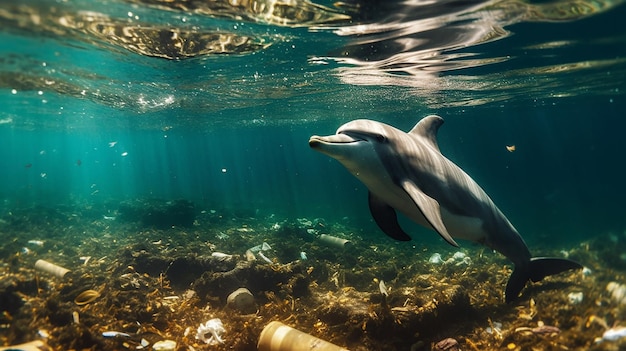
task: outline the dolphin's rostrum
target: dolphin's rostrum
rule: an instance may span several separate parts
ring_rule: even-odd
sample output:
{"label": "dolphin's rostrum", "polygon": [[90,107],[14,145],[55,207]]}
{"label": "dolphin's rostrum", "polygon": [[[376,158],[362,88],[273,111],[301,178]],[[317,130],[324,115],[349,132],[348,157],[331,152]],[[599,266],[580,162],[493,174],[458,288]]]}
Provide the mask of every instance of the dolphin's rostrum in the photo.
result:
{"label": "dolphin's rostrum", "polygon": [[509,302],[517,298],[528,281],[537,282],[547,276],[568,270],[583,268],[580,264],[570,260],[559,258],[532,258],[528,248],[519,233],[478,184],[460,168],[441,154],[437,143],[436,134],[443,121],[442,117],[431,115],[421,120],[408,134],[387,124],[365,119],[351,121],[340,127],[334,135],[324,137],[312,136],[309,141],[310,147],[337,160],[369,188],[369,208],[376,223],[386,234],[397,240],[407,241],[412,238],[402,230],[397,221],[396,210],[418,223],[433,229],[451,245],[458,246],[454,238],[475,241],[500,252],[512,261],[515,267],[506,287],[505,300]]}

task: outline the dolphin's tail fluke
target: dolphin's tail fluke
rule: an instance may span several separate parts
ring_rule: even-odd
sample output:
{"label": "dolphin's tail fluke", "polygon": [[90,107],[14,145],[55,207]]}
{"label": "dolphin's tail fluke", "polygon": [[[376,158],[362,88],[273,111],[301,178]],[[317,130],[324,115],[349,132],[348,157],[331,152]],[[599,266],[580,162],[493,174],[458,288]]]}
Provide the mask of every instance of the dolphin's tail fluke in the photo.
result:
{"label": "dolphin's tail fluke", "polygon": [[522,267],[518,267],[516,266],[508,281],[505,294],[505,300],[507,303],[516,299],[528,281],[538,282],[547,276],[557,274],[568,270],[577,269],[581,269],[584,267],[576,262],[566,259],[560,258],[539,257],[535,258],[531,258],[529,264]]}

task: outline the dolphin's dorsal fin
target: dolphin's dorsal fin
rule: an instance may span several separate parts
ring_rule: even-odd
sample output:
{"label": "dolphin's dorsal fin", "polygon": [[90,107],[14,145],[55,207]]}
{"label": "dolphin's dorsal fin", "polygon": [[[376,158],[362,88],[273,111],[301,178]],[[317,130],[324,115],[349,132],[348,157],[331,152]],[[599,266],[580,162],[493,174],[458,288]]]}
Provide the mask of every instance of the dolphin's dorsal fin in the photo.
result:
{"label": "dolphin's dorsal fin", "polygon": [[420,120],[408,134],[412,135],[416,135],[425,138],[429,143],[434,148],[439,151],[437,140],[437,132],[439,128],[444,122],[443,118],[436,115],[430,115]]}

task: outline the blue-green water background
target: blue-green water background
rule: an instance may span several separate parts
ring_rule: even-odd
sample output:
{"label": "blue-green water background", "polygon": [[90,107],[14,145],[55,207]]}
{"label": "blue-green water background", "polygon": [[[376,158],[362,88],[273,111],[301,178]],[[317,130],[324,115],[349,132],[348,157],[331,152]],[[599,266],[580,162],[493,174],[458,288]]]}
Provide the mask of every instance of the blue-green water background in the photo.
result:
{"label": "blue-green water background", "polygon": [[[420,118],[435,112],[447,121],[438,134],[442,152],[474,177],[488,193],[531,245],[567,245],[610,231],[625,230],[625,106],[624,99],[626,31],[621,23],[626,13],[626,7],[618,5],[606,12],[566,22],[523,21],[504,26],[514,35],[473,47],[455,48],[454,52],[472,52],[483,58],[509,57],[501,62],[440,73],[433,84],[439,89],[424,90],[419,86],[420,76],[408,77],[414,84],[352,84],[341,79],[338,72],[351,65],[330,59],[320,64],[313,58],[326,55],[349,43],[351,38],[337,36],[332,30],[284,27],[271,24],[219,19],[221,25],[249,27],[250,31],[281,38],[265,49],[247,54],[202,56],[181,61],[149,57],[87,39],[84,34],[68,37],[4,26],[1,33],[0,140],[0,212],[37,205],[85,207],[133,198],[190,199],[199,209],[243,212],[251,216],[322,217],[330,221],[349,221],[380,236],[367,211],[367,190],[337,162],[308,148],[309,136],[332,134],[343,123],[358,118],[372,118],[408,131]],[[202,27],[217,19],[194,14],[162,11],[119,2],[92,4],[95,10],[122,17],[131,10],[152,21],[169,24],[182,15]],[[434,234],[405,222],[415,239],[439,240]],[[542,67],[564,67],[578,63],[582,68],[547,73]],[[570,42],[531,50],[533,44]],[[88,1],[69,4],[84,9],[92,6]],[[505,146],[516,145],[515,152],[508,152]],[[464,89],[459,80],[471,82]]]}

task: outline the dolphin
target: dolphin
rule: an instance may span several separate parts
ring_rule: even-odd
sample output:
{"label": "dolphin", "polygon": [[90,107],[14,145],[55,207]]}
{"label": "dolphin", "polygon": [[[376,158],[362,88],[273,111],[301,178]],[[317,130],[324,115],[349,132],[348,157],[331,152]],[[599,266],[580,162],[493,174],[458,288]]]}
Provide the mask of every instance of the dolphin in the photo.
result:
{"label": "dolphin", "polygon": [[441,154],[436,138],[438,130],[444,119],[433,114],[420,120],[410,132],[406,133],[387,124],[365,119],[354,120],[339,127],[335,135],[325,136],[312,136],[309,141],[310,147],[339,161],[369,189],[369,208],[375,222],[385,234],[397,240],[407,241],[412,239],[398,224],[396,210],[413,221],[434,230],[451,245],[458,246],[455,238],[477,242],[501,253],[513,262],[514,268],[505,290],[505,299],[507,303],[517,299],[528,281],[538,282],[547,276],[582,267],[579,263],[563,258],[533,257],[520,234],[479,185],[458,166]]}

